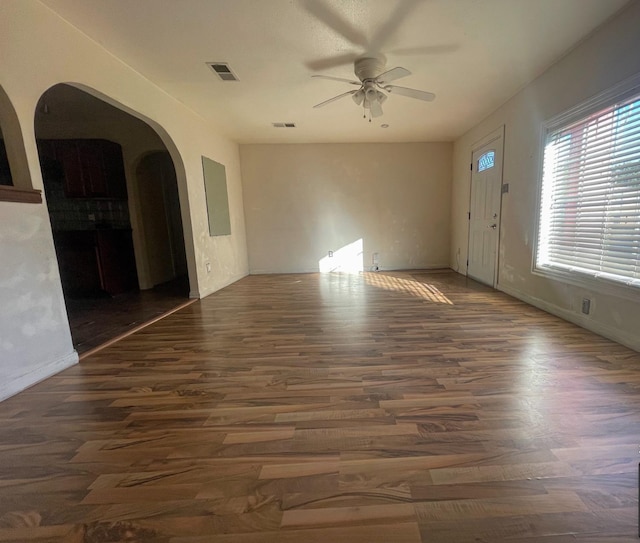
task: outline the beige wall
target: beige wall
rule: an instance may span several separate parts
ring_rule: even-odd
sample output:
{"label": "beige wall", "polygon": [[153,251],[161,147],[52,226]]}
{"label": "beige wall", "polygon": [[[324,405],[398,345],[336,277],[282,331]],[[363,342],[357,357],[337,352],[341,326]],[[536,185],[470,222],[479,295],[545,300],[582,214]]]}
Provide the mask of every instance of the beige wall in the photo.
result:
{"label": "beige wall", "polygon": [[[29,184],[35,188],[43,188],[34,136],[34,112],[39,98],[49,88],[58,83],[69,83],[84,89],[144,120],[158,133],[171,154],[176,167],[185,234],[189,273],[193,296],[204,296],[246,275],[248,269],[245,236],[238,146],[217,133],[215,128],[124,64],[41,4],[33,0],[3,0],[0,4],[0,49],[2,56],[0,67],[0,84],[15,109],[27,160],[13,174],[21,185]],[[17,204],[0,202],[0,255],[13,265],[0,267],[0,397],[6,397],[78,360],[71,343],[45,204]],[[214,238],[209,237],[201,159],[203,154],[226,166],[233,235]],[[211,262],[211,272],[207,273],[206,262]]]}
{"label": "beige wall", "polygon": [[408,143],[404,144],[310,144],[288,145],[242,145],[240,149],[244,192],[244,200],[251,273],[305,272],[318,271],[320,262],[327,254],[360,239],[364,240],[364,269],[371,268],[373,252],[379,253],[380,269],[408,269],[448,267],[449,239],[449,213],[452,145],[448,143]]}
{"label": "beige wall", "polygon": [[[469,162],[474,143],[502,125],[505,125],[504,182],[509,184],[509,193],[503,195],[498,288],[522,299],[640,350],[640,297],[614,296],[535,275],[532,271],[540,173],[541,139],[543,122],[640,71],[640,2],[634,2],[630,7],[576,48],[507,103],[455,142],[453,171],[451,264],[455,268],[456,252],[466,255],[468,225],[467,218],[470,184]],[[579,310],[583,297],[592,299],[592,310],[589,316],[583,316]]]}

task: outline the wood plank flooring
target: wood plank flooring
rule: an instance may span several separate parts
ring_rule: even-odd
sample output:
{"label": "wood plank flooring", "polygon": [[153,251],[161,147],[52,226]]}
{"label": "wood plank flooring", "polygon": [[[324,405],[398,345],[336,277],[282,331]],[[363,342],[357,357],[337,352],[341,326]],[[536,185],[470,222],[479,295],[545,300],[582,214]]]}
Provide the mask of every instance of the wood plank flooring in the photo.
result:
{"label": "wood plank flooring", "polygon": [[108,296],[84,298],[71,298],[67,296],[65,300],[74,347],[81,356],[105,344],[129,333],[189,302],[188,296],[189,286],[187,277],[180,277],[166,283],[158,285],[152,289],[142,291],[138,290],[124,293],[113,297]]}
{"label": "wood plank flooring", "polygon": [[637,540],[640,415],[640,354],[450,272],[250,276],[88,357],[80,364],[0,404],[0,541],[78,542],[243,543],[345,542],[356,543],[534,543],[617,543]]}

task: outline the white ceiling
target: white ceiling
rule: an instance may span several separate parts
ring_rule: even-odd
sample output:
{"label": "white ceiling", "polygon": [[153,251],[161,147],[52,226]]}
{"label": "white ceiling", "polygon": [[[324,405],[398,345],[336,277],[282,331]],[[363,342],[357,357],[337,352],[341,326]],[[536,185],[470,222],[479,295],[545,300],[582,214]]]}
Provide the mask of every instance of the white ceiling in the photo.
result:
{"label": "white ceiling", "polygon": [[[217,126],[220,131],[239,143],[417,141],[450,141],[473,126],[562,56],[565,52],[627,4],[629,0],[133,0],[41,0],[46,5],[174,97]],[[339,82],[310,78],[316,73],[353,79],[353,58],[376,51],[385,54],[388,68],[403,66],[413,74],[393,84],[434,92],[437,100],[428,103],[393,94],[384,104],[384,116],[369,123],[362,116],[363,111],[347,97],[316,110],[311,106],[355,87]],[[205,63],[211,61],[227,61],[240,81],[222,83]],[[295,129],[273,128],[272,122],[295,122]]]}

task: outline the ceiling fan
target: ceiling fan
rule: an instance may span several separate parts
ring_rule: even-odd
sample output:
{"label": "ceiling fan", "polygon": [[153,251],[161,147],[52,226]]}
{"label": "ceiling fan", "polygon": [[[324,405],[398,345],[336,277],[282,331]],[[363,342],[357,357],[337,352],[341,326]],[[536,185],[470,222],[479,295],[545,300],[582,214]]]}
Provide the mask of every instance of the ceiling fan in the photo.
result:
{"label": "ceiling fan", "polygon": [[354,71],[358,81],[337,77],[321,75],[313,75],[312,77],[337,81],[359,86],[358,89],[348,91],[313,106],[315,108],[320,108],[340,99],[350,96],[358,106],[363,105],[365,119],[369,111],[369,120],[383,115],[382,104],[387,98],[387,93],[400,95],[425,101],[432,101],[436,98],[434,93],[388,84],[391,82],[412,74],[408,69],[397,67],[385,71],[385,59],[381,56],[376,57],[365,57],[356,59],[354,63]]}
{"label": "ceiling fan", "polygon": [[[425,101],[432,101],[436,97],[433,93],[389,84],[412,73],[400,66],[386,71],[386,58],[382,53],[398,33],[403,23],[426,0],[397,0],[387,20],[374,31],[368,34],[353,24],[327,0],[302,0],[303,7],[330,30],[354,46],[352,50],[333,56],[313,59],[305,63],[312,70],[323,70],[353,63],[357,80],[315,74],[313,77],[338,81],[358,86],[356,90],[349,91],[313,106],[318,108],[350,95],[356,104],[363,106],[365,119],[369,114],[369,118],[382,116],[382,104],[387,98],[387,94],[397,94]],[[457,50],[458,46],[454,44],[439,44],[441,45],[420,46],[388,50],[391,55],[421,55],[444,54]]]}

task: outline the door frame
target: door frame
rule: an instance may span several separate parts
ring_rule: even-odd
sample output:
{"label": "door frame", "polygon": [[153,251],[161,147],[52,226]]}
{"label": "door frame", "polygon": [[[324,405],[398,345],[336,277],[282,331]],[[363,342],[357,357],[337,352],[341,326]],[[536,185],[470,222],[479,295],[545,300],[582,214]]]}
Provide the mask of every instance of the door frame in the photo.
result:
{"label": "door frame", "polygon": [[495,265],[492,288],[496,288],[498,284],[499,272],[500,250],[502,215],[502,201],[504,182],[504,159],[505,137],[505,125],[502,125],[475,142],[471,147],[470,156],[469,189],[468,211],[467,244],[467,254],[465,274],[468,275],[471,235],[471,225],[470,214],[473,191],[473,173],[474,155],[477,151],[496,140],[501,139],[500,168],[500,196],[497,233],[497,248],[495,258]]}
{"label": "door frame", "polygon": [[[144,152],[133,161],[131,169],[132,186],[135,191],[135,202],[130,201],[130,209],[132,225],[134,232],[134,241],[137,232],[137,240],[139,244],[139,250],[136,254],[136,259],[138,263],[138,275],[141,290],[148,290],[163,282],[154,282],[153,260],[150,251],[150,245],[152,238],[149,234],[149,215],[142,194],[142,181],[141,172],[148,167],[147,162],[151,161],[152,166],[154,157],[167,156],[175,180],[177,203],[179,207],[181,202],[177,177],[177,172],[173,158],[167,149],[158,149]],[[177,229],[178,224],[172,224],[168,214],[165,183],[160,179],[155,185],[153,191],[161,198],[164,210],[162,224],[166,227],[168,247],[171,253],[170,258],[173,271],[174,279],[180,276],[177,272],[175,246],[172,239],[172,229]],[[184,239],[184,224],[180,213],[180,224],[179,232],[187,268],[188,264],[186,253],[186,243]],[[161,171],[160,176],[167,175]]]}

